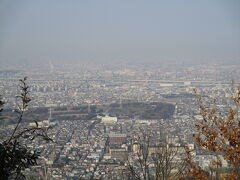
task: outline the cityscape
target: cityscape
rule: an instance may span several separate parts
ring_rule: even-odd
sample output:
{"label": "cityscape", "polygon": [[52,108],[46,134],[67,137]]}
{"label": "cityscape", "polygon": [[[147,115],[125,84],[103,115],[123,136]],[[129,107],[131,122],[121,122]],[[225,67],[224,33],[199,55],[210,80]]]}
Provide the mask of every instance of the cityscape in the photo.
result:
{"label": "cityscape", "polygon": [[[161,66],[157,67],[117,65],[103,66],[99,68],[92,64],[73,68],[72,70],[51,65],[41,72],[36,69],[0,70],[1,82],[0,86],[3,99],[6,104],[2,113],[1,130],[1,137],[8,137],[14,128],[17,117],[8,111],[16,107],[16,96],[19,92],[18,81],[21,77],[27,76],[31,100],[28,111],[25,116],[24,126],[34,126],[36,120],[40,126],[52,126],[49,135],[55,142],[47,142],[37,139],[28,144],[28,148],[36,148],[41,154],[38,164],[25,172],[30,176],[51,179],[104,179],[121,179],[129,177],[128,162],[133,163],[139,149],[143,133],[151,138],[148,150],[150,154],[155,152],[157,146],[179,149],[174,161],[179,161],[184,158],[184,151],[186,146],[195,150],[192,158],[204,169],[209,168],[210,162],[214,159],[213,155],[204,151],[195,144],[193,135],[196,131],[195,124],[201,118],[193,89],[196,88],[209,104],[214,98],[219,101],[217,106],[227,113],[233,91],[237,86],[240,74],[239,65],[197,65],[189,66],[179,65],[168,67]],[[154,170],[154,162],[150,162],[150,167]],[[227,168],[227,162],[223,165]]]}
{"label": "cityscape", "polygon": [[240,180],[240,0],[203,0],[199,1],[183,0],[122,0],[118,1],[108,0],[95,1],[67,0],[0,0],[0,180]]}

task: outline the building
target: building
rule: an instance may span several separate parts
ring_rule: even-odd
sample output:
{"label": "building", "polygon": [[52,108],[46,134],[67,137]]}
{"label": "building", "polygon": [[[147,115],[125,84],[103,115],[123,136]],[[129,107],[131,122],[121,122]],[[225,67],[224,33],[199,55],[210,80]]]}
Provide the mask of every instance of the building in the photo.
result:
{"label": "building", "polygon": [[106,116],[101,118],[101,123],[108,124],[116,123],[117,121],[117,117],[114,117]]}
{"label": "building", "polygon": [[110,147],[112,145],[117,145],[121,146],[121,145],[126,143],[127,137],[127,135],[125,134],[120,134],[110,133],[109,135],[109,139],[108,139]]}

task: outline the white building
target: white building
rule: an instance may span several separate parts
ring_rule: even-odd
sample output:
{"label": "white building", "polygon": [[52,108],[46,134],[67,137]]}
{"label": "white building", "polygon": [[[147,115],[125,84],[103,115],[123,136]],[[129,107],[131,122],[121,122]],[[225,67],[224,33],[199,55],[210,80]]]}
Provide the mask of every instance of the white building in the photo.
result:
{"label": "white building", "polygon": [[101,118],[101,123],[106,123],[104,124],[112,123],[116,123],[117,121],[117,117],[114,117],[106,116]]}

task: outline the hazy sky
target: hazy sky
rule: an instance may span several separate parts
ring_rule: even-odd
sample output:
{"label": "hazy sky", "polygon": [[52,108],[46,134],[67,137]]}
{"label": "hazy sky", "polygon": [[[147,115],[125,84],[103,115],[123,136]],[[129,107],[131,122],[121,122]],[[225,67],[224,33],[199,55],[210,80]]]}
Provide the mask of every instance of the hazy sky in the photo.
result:
{"label": "hazy sky", "polygon": [[9,60],[13,60],[20,61],[25,59],[33,61],[86,61],[127,61],[131,62],[138,61],[154,61],[158,62],[169,60],[194,59],[217,58],[224,59],[240,57],[240,0],[129,0],[59,0],[0,0],[0,61]]}

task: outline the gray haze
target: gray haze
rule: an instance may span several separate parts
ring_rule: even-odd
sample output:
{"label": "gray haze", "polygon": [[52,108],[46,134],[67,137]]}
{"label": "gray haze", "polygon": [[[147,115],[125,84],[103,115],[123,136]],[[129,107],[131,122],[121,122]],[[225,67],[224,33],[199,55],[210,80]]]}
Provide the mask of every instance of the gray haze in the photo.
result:
{"label": "gray haze", "polygon": [[240,0],[202,0],[198,1],[188,0],[177,0],[173,1],[165,0],[122,0],[118,1],[108,0],[95,1],[71,0],[0,0],[0,61],[11,61],[21,63],[22,61],[35,62],[97,62],[142,62],[187,61],[194,62],[198,61],[219,60],[227,61],[232,60],[238,61],[240,56]]}

